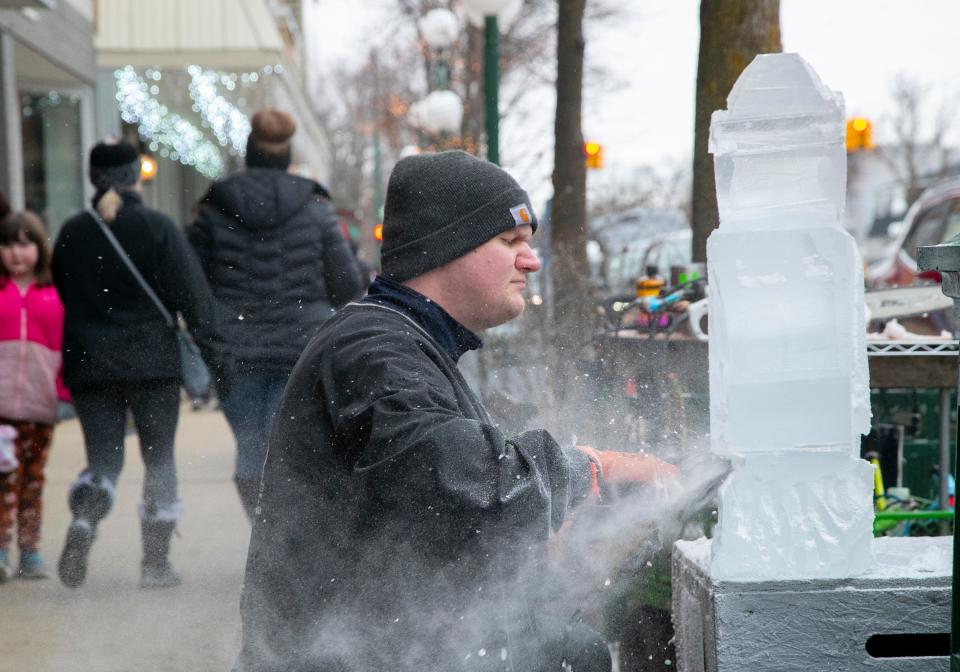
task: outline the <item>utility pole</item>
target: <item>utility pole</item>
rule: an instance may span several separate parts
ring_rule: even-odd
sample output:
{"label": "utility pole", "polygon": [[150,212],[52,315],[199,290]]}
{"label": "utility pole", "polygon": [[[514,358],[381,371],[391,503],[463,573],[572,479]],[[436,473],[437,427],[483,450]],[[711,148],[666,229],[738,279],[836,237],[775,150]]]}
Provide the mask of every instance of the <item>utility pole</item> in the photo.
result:
{"label": "utility pole", "polygon": [[[960,235],[941,244],[930,246],[922,246],[918,248],[917,263],[920,270],[939,272],[942,280],[941,285],[943,293],[954,300],[954,317],[960,319]],[[951,611],[950,664],[950,672],[960,672],[960,539],[957,528],[955,501],[954,505],[952,586]],[[947,487],[950,474],[949,463],[941,464],[940,481],[941,485],[940,504],[941,509],[950,510]],[[954,477],[957,478],[956,469],[960,462],[960,436],[958,434],[954,464]],[[941,408],[941,413],[948,412],[948,408],[945,403]],[[958,394],[960,394],[960,382],[958,382]],[[948,427],[950,422],[945,422],[943,426]]]}
{"label": "utility pole", "polygon": [[[384,212],[384,201],[382,185],[383,180],[382,169],[382,154],[380,132],[380,123],[383,112],[380,106],[382,101],[381,97],[378,55],[375,49],[371,51],[371,60],[373,83],[373,133],[373,205],[376,224],[382,224]],[[374,247],[373,260],[373,265],[378,268],[380,263],[380,247],[379,243]]]}
{"label": "utility pole", "polygon": [[499,104],[498,100],[499,76],[499,33],[496,15],[489,15],[485,17],[484,30],[484,64],[483,69],[484,77],[485,116],[487,143],[487,160],[499,166]]}

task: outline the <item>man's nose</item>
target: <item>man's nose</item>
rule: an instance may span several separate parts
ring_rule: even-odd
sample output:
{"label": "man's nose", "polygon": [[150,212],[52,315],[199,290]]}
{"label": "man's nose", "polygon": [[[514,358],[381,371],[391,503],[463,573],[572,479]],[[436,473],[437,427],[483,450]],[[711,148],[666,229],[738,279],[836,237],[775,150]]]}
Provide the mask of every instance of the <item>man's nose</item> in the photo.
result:
{"label": "man's nose", "polygon": [[517,255],[516,268],[526,273],[530,273],[538,271],[541,267],[541,263],[537,255],[530,247],[525,245],[525,248]]}

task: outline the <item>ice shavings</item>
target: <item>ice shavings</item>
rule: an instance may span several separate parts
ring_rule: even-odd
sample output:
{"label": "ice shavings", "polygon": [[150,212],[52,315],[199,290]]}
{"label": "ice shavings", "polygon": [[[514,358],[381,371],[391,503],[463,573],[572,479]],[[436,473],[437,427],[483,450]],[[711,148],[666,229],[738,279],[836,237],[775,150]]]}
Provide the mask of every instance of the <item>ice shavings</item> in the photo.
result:
{"label": "ice shavings", "polygon": [[[949,581],[952,575],[952,536],[936,537],[882,537],[873,539],[868,543],[872,547],[874,560],[867,568],[851,577],[856,580],[849,587],[853,589],[869,587],[871,580],[922,580],[941,579]],[[680,540],[675,543],[676,551],[704,573],[709,575],[714,540],[702,537],[695,540]],[[742,581],[752,583],[756,581],[752,576]],[[789,577],[773,577],[773,582]]]}
{"label": "ice shavings", "polygon": [[926,548],[924,552],[912,559],[910,563],[910,568],[915,571],[926,574],[943,573],[953,567],[949,555],[941,549],[934,547]]}
{"label": "ice shavings", "polygon": [[952,544],[953,540],[950,535],[940,537],[883,537],[874,540],[875,564],[863,577],[867,578],[911,578],[952,577]]}

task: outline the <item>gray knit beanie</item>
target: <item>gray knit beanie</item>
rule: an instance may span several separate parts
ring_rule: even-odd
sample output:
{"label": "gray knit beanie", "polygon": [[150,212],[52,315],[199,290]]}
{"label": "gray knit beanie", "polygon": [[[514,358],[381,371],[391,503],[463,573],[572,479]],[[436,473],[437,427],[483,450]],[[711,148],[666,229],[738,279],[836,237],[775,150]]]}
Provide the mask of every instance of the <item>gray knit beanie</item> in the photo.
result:
{"label": "gray knit beanie", "polygon": [[397,281],[407,280],[459,258],[502,232],[527,223],[536,230],[538,222],[527,194],[511,176],[496,165],[460,151],[447,152],[415,155],[400,160],[391,172],[386,195],[381,256],[383,274]]}

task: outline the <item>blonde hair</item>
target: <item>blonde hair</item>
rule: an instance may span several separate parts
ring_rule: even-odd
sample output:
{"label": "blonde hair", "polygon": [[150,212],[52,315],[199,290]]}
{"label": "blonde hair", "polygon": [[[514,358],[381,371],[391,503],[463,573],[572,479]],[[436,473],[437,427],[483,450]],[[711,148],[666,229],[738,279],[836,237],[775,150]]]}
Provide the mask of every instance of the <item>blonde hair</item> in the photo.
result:
{"label": "blonde hair", "polygon": [[114,189],[109,189],[96,201],[96,209],[103,221],[109,224],[115,220],[118,212],[123,204],[122,196]]}

